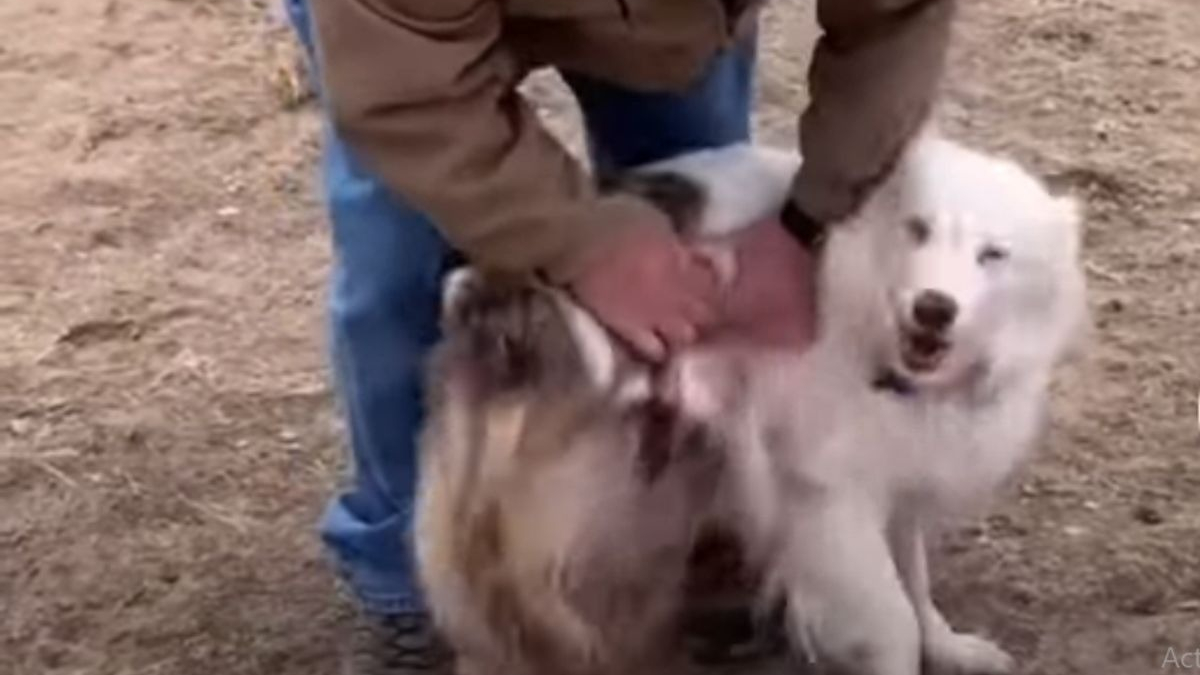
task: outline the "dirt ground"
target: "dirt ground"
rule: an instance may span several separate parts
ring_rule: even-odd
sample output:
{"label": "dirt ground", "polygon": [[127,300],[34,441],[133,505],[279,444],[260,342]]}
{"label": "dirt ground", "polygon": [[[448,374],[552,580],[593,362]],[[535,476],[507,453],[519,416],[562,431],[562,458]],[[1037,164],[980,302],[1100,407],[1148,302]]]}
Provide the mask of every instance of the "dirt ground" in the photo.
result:
{"label": "dirt ground", "polygon": [[[322,308],[328,242],[314,183],[319,124],[295,74],[288,35],[259,0],[7,0],[0,4],[0,396],[0,675],[333,673],[336,643],[345,619],[313,533],[317,513],[339,478],[342,454],[323,361]],[[1084,359],[1064,374],[1049,438],[1037,463],[991,517],[948,541],[938,589],[953,620],[993,633],[1019,656],[1027,673],[1123,675],[1158,672],[1167,653],[1200,649],[1200,461],[1196,403],[1200,378],[1200,11],[1196,0],[1012,0],[967,3],[954,53],[945,114],[956,135],[1021,158],[1088,203],[1087,253],[1097,331]],[[808,7],[778,2],[766,24],[758,122],[763,139],[790,144],[793,112],[802,101]],[[570,129],[572,109],[551,79],[531,84],[556,127]]]}

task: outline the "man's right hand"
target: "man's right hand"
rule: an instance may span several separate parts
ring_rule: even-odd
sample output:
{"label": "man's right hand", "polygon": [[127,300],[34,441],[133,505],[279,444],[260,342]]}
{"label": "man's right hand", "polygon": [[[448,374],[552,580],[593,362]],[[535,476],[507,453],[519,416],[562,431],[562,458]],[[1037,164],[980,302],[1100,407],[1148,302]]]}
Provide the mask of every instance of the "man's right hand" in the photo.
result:
{"label": "man's right hand", "polygon": [[669,231],[651,228],[631,228],[605,247],[569,286],[577,300],[597,317],[599,321],[634,348],[642,357],[655,362],[663,360],[672,351],[689,345],[717,319],[719,287],[717,273],[709,262]]}

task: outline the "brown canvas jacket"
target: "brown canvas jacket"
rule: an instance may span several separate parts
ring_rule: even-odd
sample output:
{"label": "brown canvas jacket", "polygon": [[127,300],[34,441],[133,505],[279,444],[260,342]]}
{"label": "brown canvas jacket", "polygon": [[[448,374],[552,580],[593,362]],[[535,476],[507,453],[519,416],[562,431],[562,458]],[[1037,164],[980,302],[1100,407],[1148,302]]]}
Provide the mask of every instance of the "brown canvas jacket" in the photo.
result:
{"label": "brown canvas jacket", "polygon": [[[688,86],[717,52],[731,44],[753,22],[758,2],[713,0],[312,0],[324,86],[338,130],[385,182],[432,217],[449,241],[477,264],[512,271],[538,271],[565,282],[621,228],[667,223],[652,207],[632,197],[599,195],[585,172],[549,134],[515,87],[530,69],[547,64],[647,91]],[[807,213],[826,223],[850,215],[863,196],[887,171],[904,143],[924,120],[940,79],[954,0],[817,0],[818,20],[823,31],[809,72],[811,104],[800,117],[800,143],[807,159],[795,185],[795,199]]]}

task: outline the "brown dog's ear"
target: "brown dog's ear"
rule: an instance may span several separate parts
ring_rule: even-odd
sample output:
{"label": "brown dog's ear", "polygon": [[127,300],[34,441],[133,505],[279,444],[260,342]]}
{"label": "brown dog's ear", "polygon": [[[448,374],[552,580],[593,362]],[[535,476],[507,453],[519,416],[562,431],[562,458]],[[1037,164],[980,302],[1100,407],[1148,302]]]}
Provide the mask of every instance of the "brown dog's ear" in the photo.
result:
{"label": "brown dog's ear", "polygon": [[492,391],[510,390],[523,387],[569,389],[581,385],[585,373],[580,353],[554,291],[524,276],[470,271],[454,272],[446,282],[442,345],[444,350],[456,355],[450,359],[467,369],[476,385]]}

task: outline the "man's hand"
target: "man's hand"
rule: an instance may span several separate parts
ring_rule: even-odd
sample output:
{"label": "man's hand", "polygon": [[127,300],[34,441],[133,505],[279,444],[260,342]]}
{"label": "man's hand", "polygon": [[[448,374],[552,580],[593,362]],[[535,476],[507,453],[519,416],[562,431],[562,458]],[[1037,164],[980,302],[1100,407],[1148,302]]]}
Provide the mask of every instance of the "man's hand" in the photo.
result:
{"label": "man's hand", "polygon": [[643,357],[652,361],[661,361],[672,351],[688,346],[713,322],[717,315],[718,283],[716,272],[704,257],[684,244],[671,232],[648,228],[629,230],[592,261],[570,286],[578,301],[587,308],[608,328],[631,345]]}
{"label": "man's hand", "polygon": [[749,346],[764,346],[804,350],[813,342],[815,331],[815,286],[816,264],[812,254],[787,233],[779,222],[770,219],[730,235],[728,243],[734,247],[736,259],[736,276],[731,287],[725,291],[719,324],[704,339],[705,344],[714,343]]}

